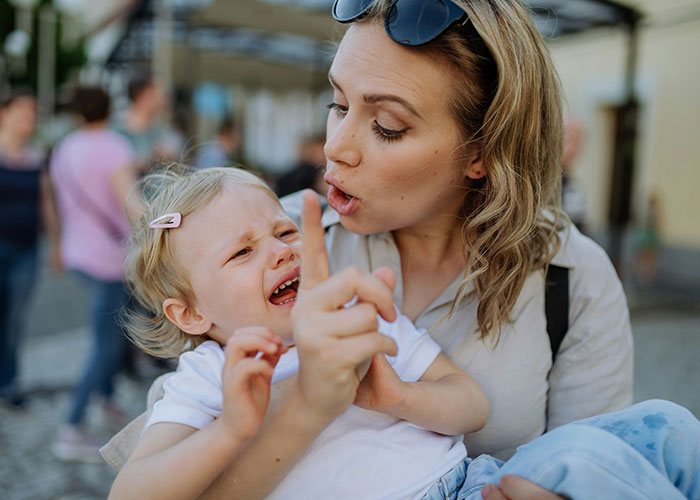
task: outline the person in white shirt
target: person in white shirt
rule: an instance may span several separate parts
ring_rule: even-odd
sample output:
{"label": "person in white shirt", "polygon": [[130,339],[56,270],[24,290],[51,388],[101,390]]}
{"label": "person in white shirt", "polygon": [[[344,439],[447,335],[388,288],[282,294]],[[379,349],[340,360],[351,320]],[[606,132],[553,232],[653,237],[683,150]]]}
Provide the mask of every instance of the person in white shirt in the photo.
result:
{"label": "person in white shirt", "polygon": [[[306,361],[315,358],[333,370],[330,337],[339,337],[358,355],[350,367],[351,378],[323,381],[324,390],[349,390],[355,404],[337,408],[338,416],[320,432],[279,484],[260,494],[269,499],[308,498],[418,499],[479,498],[481,489],[507,472],[518,474],[573,499],[604,495],[613,498],[693,498],[700,488],[700,464],[692,464],[700,449],[700,423],[686,410],[663,401],[650,402],[553,431],[524,447],[507,464],[487,455],[468,459],[461,435],[483,427],[488,414],[488,401],[473,379],[450,363],[427,333],[416,329],[406,317],[396,313],[392,302],[393,272],[384,268],[373,275],[350,268],[329,278],[318,199],[309,193],[305,201],[303,251],[299,233],[272,192],[252,174],[228,168],[181,175],[169,172],[148,177],[143,191],[153,196],[134,230],[127,268],[130,282],[148,314],[131,316],[132,339],[155,355],[181,354],[177,372],[164,381],[164,397],[153,406],[141,441],[115,481],[110,498],[193,498],[210,491],[218,475],[254,442],[266,415],[271,391],[300,391],[302,408],[319,399],[307,382]],[[265,441],[265,460],[277,460],[285,441]],[[313,412],[301,410],[300,418],[313,418]],[[308,265],[300,268],[302,252]]]}

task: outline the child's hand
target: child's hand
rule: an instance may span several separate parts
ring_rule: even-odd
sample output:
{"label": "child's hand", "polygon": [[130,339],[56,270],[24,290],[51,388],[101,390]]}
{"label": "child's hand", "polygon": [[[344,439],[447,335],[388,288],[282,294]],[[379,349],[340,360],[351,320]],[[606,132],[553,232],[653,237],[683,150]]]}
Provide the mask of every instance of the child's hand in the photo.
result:
{"label": "child's hand", "polygon": [[[223,397],[223,407],[221,417],[226,428],[241,439],[246,440],[255,435],[262,425],[270,399],[270,386],[273,370],[282,354],[287,350],[283,345],[281,339],[264,327],[249,327],[237,330],[227,343],[225,353],[226,358],[222,373]],[[256,360],[258,353],[263,354]]]}
{"label": "child's hand", "polygon": [[[396,344],[391,338],[377,332],[377,312],[390,322],[396,318],[391,285],[395,282],[393,272],[387,268],[373,275],[355,268],[348,268],[330,277],[319,203],[315,195],[306,192],[304,196],[301,281],[296,303],[292,311],[293,331],[300,358],[300,365],[298,381],[300,392],[308,409],[325,422],[346,410],[354,400],[360,380],[364,374],[362,367],[376,353],[396,354]],[[352,307],[343,306],[356,296],[358,300]]]}
{"label": "child's hand", "polygon": [[366,375],[360,384],[355,399],[354,404],[366,409],[391,414],[392,410],[399,407],[405,398],[405,394],[406,384],[400,379],[395,371],[383,354],[377,354],[372,358],[372,362]]}

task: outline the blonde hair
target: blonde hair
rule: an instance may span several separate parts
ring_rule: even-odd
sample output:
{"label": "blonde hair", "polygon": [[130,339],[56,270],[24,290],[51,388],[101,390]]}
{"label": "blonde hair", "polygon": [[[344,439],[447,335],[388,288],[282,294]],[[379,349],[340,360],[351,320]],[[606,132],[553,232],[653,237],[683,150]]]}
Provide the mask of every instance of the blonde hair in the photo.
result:
{"label": "blonde hair", "polygon": [[171,165],[165,169],[147,175],[141,182],[144,212],[138,220],[132,222],[132,233],[125,263],[125,275],[132,294],[141,307],[127,314],[125,325],[129,336],[134,343],[147,352],[158,357],[176,357],[184,351],[195,347],[207,339],[206,335],[191,335],[181,330],[167,319],[162,308],[163,301],[168,298],[179,298],[189,306],[193,306],[195,297],[185,268],[178,258],[171,237],[177,229],[154,229],[149,226],[149,222],[168,213],[179,212],[183,219],[207,204],[227,185],[246,186],[261,190],[279,203],[275,194],[263,181],[250,172],[237,168],[223,167],[195,171],[183,165]]}
{"label": "blonde hair", "polygon": [[[462,134],[465,161],[477,157],[482,161],[486,174],[483,179],[468,182],[464,199],[462,232],[467,263],[465,273],[449,313],[453,313],[464,298],[477,297],[477,332],[481,338],[490,337],[498,341],[502,324],[510,321],[510,313],[531,271],[546,268],[561,244],[557,231],[565,218],[560,209],[560,193],[563,125],[560,83],[546,46],[526,9],[518,0],[454,0],[467,14],[468,20],[464,25],[454,26],[426,45],[412,48],[446,64],[451,74],[453,91],[448,102]],[[366,19],[382,23],[390,2],[377,0]],[[470,282],[474,284],[474,291],[468,292]]]}

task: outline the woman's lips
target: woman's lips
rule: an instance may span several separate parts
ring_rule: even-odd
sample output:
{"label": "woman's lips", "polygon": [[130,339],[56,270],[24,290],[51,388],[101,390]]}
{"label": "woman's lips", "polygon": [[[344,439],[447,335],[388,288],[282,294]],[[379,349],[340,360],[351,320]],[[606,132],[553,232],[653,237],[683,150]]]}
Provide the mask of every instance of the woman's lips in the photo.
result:
{"label": "woman's lips", "polygon": [[349,195],[348,195],[331,183],[327,196],[329,205],[342,216],[348,216],[355,212],[359,203],[358,199]]}
{"label": "woman's lips", "polygon": [[359,201],[357,198],[349,194],[342,189],[342,184],[329,173],[324,174],[324,181],[328,183],[330,187],[327,194],[327,198],[330,206],[342,216],[347,216],[352,214],[357,208]]}

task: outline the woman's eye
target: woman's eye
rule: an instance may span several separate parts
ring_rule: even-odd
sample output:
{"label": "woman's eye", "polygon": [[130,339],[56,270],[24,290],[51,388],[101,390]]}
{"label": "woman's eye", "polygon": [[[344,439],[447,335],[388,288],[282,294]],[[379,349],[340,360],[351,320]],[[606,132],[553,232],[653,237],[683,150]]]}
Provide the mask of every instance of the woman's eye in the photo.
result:
{"label": "woman's eye", "polygon": [[399,140],[403,137],[408,129],[409,128],[405,128],[400,130],[389,129],[382,126],[375,120],[372,128],[376,136],[381,140],[385,142],[391,142]]}
{"label": "woman's eye", "polygon": [[335,112],[339,117],[343,117],[347,114],[348,110],[348,108],[337,103],[333,102],[327,105],[327,107],[331,110]]}

